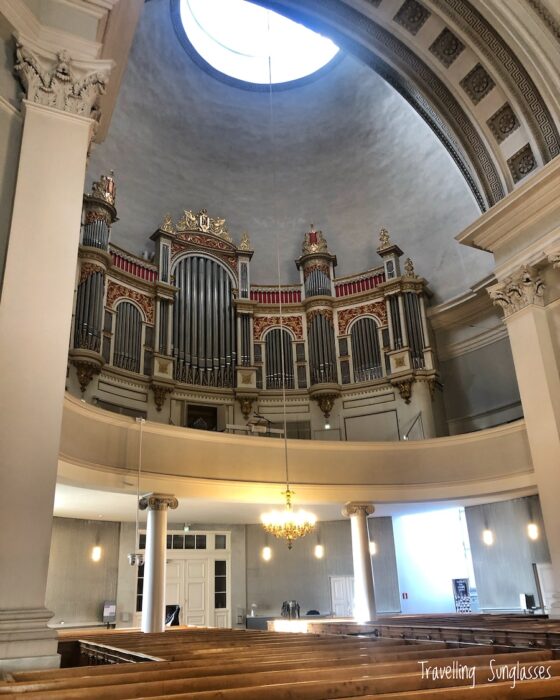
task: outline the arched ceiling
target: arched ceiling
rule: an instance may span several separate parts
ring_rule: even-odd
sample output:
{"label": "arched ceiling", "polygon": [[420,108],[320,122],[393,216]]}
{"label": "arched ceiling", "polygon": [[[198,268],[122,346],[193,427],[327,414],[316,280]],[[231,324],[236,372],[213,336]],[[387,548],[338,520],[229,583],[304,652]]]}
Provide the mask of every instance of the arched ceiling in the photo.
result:
{"label": "arched ceiling", "polygon": [[559,151],[560,78],[557,69],[560,58],[558,10],[549,0],[503,3],[499,0],[374,0],[257,0],[330,36],[342,47],[344,57],[315,81],[269,96],[222,84],[199,67],[184,50],[171,23],[178,0],[152,0],[145,5],[107,141],[96,148],[90,161],[89,180],[112,167],[117,171],[119,222],[114,228],[113,241],[135,253],[149,247],[148,238],[168,211],[178,220],[184,208],[207,208],[210,215],[226,217],[235,242],[246,229],[255,249],[252,280],[257,283],[276,283],[277,234],[280,239],[283,283],[298,279],[293,261],[299,254],[302,235],[312,221],[322,230],[339,261],[338,275],[354,273],[380,263],[374,251],[377,231],[384,225],[431,283],[438,301],[457,295],[491,272],[491,257],[456,245],[454,236]]}
{"label": "arched ceiling", "polygon": [[503,3],[499,0],[422,0],[257,0],[261,4],[300,20],[328,35],[342,47],[368,64],[400,92],[427,122],[449,151],[469,184],[482,211],[497,202],[527,175],[560,153],[558,98],[551,86],[558,83],[560,8],[539,0]]}

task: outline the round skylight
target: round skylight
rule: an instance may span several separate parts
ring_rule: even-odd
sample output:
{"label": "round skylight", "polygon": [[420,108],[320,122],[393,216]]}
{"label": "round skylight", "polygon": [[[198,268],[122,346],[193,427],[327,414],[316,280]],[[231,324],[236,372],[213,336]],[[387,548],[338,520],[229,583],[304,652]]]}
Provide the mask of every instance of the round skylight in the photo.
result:
{"label": "round skylight", "polygon": [[309,76],[331,61],[339,51],[338,47],[330,40],[283,16],[244,0],[180,0],[180,15],[187,38],[202,58],[216,70],[235,79],[260,85],[284,83]]}

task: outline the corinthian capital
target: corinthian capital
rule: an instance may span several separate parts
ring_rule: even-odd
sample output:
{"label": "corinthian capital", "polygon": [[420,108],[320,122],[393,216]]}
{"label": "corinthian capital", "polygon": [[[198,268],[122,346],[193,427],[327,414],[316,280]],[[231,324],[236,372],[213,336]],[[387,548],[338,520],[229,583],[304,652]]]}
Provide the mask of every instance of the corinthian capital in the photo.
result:
{"label": "corinthian capital", "polygon": [[502,281],[488,288],[488,292],[495,306],[501,307],[506,318],[525,307],[532,304],[537,305],[543,305],[544,284],[542,280],[535,270],[523,265],[517,272],[506,278]]}
{"label": "corinthian capital", "polygon": [[25,96],[28,101],[97,120],[99,119],[98,101],[100,96],[104,94],[112,65],[112,61],[81,61],[73,60],[65,49],[55,54],[44,50],[28,41],[16,39],[16,61],[14,69],[25,90]]}
{"label": "corinthian capital", "polygon": [[139,501],[139,510],[166,510],[167,508],[176,509],[178,506],[178,501],[174,496],[167,494],[150,493],[142,497]]}

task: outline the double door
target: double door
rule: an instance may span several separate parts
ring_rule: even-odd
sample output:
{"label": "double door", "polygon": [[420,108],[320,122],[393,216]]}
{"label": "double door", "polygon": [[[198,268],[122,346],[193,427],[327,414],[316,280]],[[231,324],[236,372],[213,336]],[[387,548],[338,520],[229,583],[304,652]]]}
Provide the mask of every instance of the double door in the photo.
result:
{"label": "double door", "polygon": [[231,627],[229,599],[229,561],[205,557],[194,556],[168,559],[166,573],[166,605],[180,605],[180,625],[187,625],[221,627]]}

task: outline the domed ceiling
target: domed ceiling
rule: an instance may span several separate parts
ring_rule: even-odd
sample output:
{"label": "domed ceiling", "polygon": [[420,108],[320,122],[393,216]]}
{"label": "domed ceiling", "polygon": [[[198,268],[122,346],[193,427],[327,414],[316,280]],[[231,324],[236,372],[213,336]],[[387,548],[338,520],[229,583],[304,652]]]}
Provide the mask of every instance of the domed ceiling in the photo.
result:
{"label": "domed ceiling", "polygon": [[474,196],[447,151],[412,107],[371,69],[347,53],[309,82],[271,94],[225,84],[198,66],[183,48],[174,29],[168,0],[151,0],[144,8],[107,140],[93,150],[86,183],[114,167],[117,182],[119,222],[113,228],[112,241],[135,254],[150,249],[149,237],[169,212],[177,221],[185,209],[207,209],[211,217],[225,217],[234,242],[247,230],[255,253],[252,266],[252,283],[278,283],[277,249],[280,248],[282,284],[299,280],[293,260],[300,255],[302,238],[311,223],[323,231],[331,251],[338,256],[337,275],[355,273],[378,264],[378,230],[383,226],[389,229],[393,240],[414,260],[417,272],[429,280],[438,300],[451,298],[485,276],[491,268],[491,255],[459,246],[453,237],[481,213]]}

